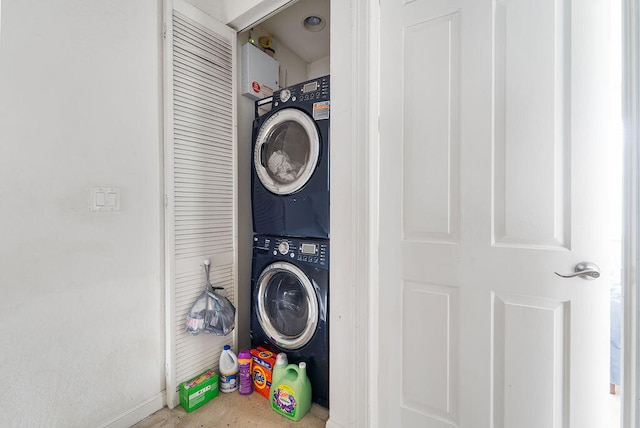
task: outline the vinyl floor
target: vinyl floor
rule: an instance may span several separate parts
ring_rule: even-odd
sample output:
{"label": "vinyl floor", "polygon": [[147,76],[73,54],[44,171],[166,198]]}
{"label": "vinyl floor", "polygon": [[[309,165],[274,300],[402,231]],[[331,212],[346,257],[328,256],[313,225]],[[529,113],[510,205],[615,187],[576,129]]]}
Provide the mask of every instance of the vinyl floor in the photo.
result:
{"label": "vinyl floor", "polygon": [[248,428],[252,427],[267,428],[324,428],[330,412],[323,407],[313,404],[310,411],[299,422],[294,422],[280,415],[270,408],[268,400],[256,392],[246,396],[240,395],[237,391],[230,393],[221,393],[214,399],[189,414],[180,405],[173,409],[163,408],[133,426],[135,428],[188,428],[229,427]]}

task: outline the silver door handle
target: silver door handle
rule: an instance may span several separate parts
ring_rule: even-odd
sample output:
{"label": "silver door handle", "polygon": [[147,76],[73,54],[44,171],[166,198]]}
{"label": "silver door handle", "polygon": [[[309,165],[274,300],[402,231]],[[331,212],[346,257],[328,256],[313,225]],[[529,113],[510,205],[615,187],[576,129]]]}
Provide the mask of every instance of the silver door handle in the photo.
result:
{"label": "silver door handle", "polygon": [[595,263],[589,262],[579,262],[575,267],[575,272],[567,275],[565,275],[555,272],[554,273],[559,276],[565,278],[571,278],[579,276],[583,278],[583,279],[592,280],[596,279],[600,277],[600,269]]}

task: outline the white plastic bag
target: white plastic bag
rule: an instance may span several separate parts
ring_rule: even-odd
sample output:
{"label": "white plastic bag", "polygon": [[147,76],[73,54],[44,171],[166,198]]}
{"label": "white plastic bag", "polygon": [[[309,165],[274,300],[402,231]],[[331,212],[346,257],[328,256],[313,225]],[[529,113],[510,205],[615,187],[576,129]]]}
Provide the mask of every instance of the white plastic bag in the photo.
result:
{"label": "white plastic bag", "polygon": [[210,263],[207,258],[204,263],[206,279],[205,280],[205,289],[194,302],[187,315],[185,323],[185,327],[186,331],[194,335],[202,333],[211,333],[222,336],[228,335],[235,328],[235,314],[236,310],[232,303],[225,297],[215,292],[216,289],[222,289],[222,287],[213,287],[210,282],[209,277],[209,267]]}

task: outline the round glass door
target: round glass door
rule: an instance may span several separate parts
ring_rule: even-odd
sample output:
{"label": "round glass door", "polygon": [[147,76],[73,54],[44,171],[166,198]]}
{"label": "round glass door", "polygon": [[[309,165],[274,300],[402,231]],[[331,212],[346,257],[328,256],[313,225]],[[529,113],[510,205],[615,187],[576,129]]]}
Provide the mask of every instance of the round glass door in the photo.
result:
{"label": "round glass door", "polygon": [[263,123],[258,133],[254,150],[254,160],[257,176],[265,187],[274,194],[285,195],[293,193],[301,189],[312,176],[318,161],[320,150],[320,141],[317,129],[313,120],[305,113],[297,109],[290,108],[281,110],[270,117]]}
{"label": "round glass door", "polygon": [[255,308],[258,320],[264,331],[275,344],[285,349],[296,349],[305,345],[313,336],[318,324],[318,301],[314,288],[306,275],[295,265],[285,262],[276,262],[264,269],[258,280],[257,284]]}

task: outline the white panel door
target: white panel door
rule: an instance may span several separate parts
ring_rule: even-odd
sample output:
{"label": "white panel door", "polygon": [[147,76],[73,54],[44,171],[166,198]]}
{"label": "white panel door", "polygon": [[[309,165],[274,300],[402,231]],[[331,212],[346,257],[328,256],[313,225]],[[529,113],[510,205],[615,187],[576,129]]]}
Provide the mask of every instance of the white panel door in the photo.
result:
{"label": "white panel door", "polygon": [[[603,182],[607,143],[609,2],[605,0],[381,0],[381,63],[379,300],[380,426],[427,427],[505,428],[605,427],[608,388],[609,304],[603,213],[607,203]],[[603,276],[596,280],[562,279],[553,272],[570,273],[581,260],[599,263]]]}

